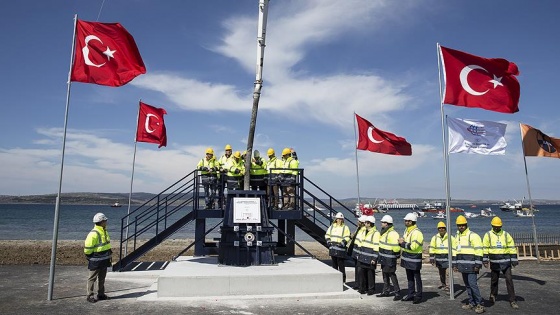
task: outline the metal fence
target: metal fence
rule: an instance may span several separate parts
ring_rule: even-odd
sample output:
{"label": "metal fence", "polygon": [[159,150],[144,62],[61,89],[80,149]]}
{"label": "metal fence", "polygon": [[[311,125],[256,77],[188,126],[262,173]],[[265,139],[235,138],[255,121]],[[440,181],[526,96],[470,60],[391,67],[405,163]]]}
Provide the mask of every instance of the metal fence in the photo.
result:
{"label": "metal fence", "polygon": [[[521,244],[534,244],[535,242],[533,233],[510,233],[514,240],[516,244],[520,245]],[[537,240],[538,244],[560,244],[560,234],[543,234],[537,233]]]}

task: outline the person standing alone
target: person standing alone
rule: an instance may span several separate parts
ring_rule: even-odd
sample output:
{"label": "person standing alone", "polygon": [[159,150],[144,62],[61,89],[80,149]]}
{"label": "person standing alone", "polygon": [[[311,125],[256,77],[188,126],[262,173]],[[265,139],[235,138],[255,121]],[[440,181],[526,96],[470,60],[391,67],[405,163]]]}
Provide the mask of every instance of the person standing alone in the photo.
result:
{"label": "person standing alone", "polygon": [[504,274],[506,282],[507,291],[509,296],[509,301],[512,308],[518,309],[519,307],[516,301],[516,297],[512,277],[511,269],[518,264],[517,248],[511,235],[502,229],[502,220],[498,217],[494,217],[491,222],[492,230],[485,234],[483,240],[483,264],[487,269],[490,264],[491,274],[491,287],[490,302],[495,303],[496,298],[498,291],[498,284],[500,272]]}
{"label": "person standing alone", "polygon": [[[110,239],[107,229],[107,217],[102,213],[97,213],[93,218],[94,227],[89,233],[86,238],[84,246],[84,253],[88,261],[89,276],[87,282],[87,301],[93,303],[99,300],[107,300],[108,297],[105,293],[105,280],[107,272],[107,268],[112,265],[111,261],[112,255]],[[98,284],[98,288],[97,299],[94,295],[94,288],[96,280]]]}

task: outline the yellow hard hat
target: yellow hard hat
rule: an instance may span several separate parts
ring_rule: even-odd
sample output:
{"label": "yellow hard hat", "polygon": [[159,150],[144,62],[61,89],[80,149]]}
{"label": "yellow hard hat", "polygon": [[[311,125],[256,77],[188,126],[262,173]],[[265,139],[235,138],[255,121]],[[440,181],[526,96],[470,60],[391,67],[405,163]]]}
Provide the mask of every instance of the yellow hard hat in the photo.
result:
{"label": "yellow hard hat", "polygon": [[459,215],[456,220],[456,224],[459,225],[467,224],[467,220],[463,215]]}
{"label": "yellow hard hat", "polygon": [[267,155],[270,156],[274,155],[275,153],[275,152],[273,148],[269,148],[267,151]]}
{"label": "yellow hard hat", "polygon": [[205,153],[208,154],[212,154],[213,156],[214,152],[213,149],[209,147],[209,148],[206,149]]}
{"label": "yellow hard hat", "polygon": [[502,222],[501,218],[500,218],[496,216],[497,217],[494,217],[491,221],[491,225],[494,226],[500,227],[502,226]]}
{"label": "yellow hard hat", "polygon": [[446,228],[446,226],[444,222],[442,221],[440,221],[437,225],[438,230],[440,228]]}
{"label": "yellow hard hat", "polygon": [[282,156],[286,155],[290,155],[291,154],[291,150],[288,148],[284,148],[282,152]]}
{"label": "yellow hard hat", "polygon": [[240,158],[241,156],[240,152],[239,151],[235,151],[233,155],[235,158]]}
{"label": "yellow hard hat", "polygon": [[225,146],[225,150],[232,150],[232,148],[230,144],[228,144]]}

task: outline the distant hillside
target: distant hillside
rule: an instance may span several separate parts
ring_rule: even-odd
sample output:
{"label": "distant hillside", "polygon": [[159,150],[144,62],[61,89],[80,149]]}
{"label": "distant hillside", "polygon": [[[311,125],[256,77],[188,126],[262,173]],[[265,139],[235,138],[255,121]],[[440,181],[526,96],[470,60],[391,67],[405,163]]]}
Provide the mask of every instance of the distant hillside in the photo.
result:
{"label": "distant hillside", "polygon": [[[61,203],[65,204],[98,205],[110,205],[118,202],[122,205],[128,204],[129,193],[94,193],[84,192],[82,193],[63,193],[61,196]],[[0,195],[0,203],[7,204],[19,203],[36,204],[55,204],[56,200],[56,194],[47,194],[45,195],[32,195],[14,196]],[[452,200],[451,204],[455,206],[460,205],[467,205],[474,204],[480,206],[488,206],[502,203],[502,200],[468,200]],[[133,193],[131,203],[135,205],[141,205],[157,195],[155,194],[138,192],[140,193]],[[432,198],[421,199],[417,198],[404,199],[396,199],[400,203],[414,203],[421,207],[426,202],[445,201],[444,199]],[[356,198],[344,198],[339,200],[341,203],[350,208],[354,208],[359,199]],[[536,199],[532,201],[535,205],[560,204],[560,201],[555,200]],[[370,197],[360,197],[362,203],[370,203],[383,202],[385,199]],[[390,202],[394,199],[387,199],[386,202]],[[524,203],[529,203],[526,199]]]}
{"label": "distant hillside", "polygon": [[[78,204],[85,205],[89,204],[96,205],[110,205],[118,202],[123,205],[128,203],[129,193],[61,193],[61,204]],[[47,194],[45,195],[34,195],[10,196],[0,195],[0,203],[9,204],[17,203],[40,204],[56,204],[56,194]],[[132,193],[131,204],[141,204],[149,200],[155,196],[155,194],[147,193]]]}

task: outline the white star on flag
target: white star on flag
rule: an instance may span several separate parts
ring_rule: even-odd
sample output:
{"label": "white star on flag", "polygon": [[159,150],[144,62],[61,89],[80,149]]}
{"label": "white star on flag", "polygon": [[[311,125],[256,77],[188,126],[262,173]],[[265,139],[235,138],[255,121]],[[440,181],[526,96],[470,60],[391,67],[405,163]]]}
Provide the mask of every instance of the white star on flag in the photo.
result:
{"label": "white star on flag", "polygon": [[117,51],[115,50],[109,50],[111,49],[107,46],[106,52],[105,50],[103,53],[105,55],[106,55],[108,60],[110,60],[110,58],[114,58],[113,54]]}

